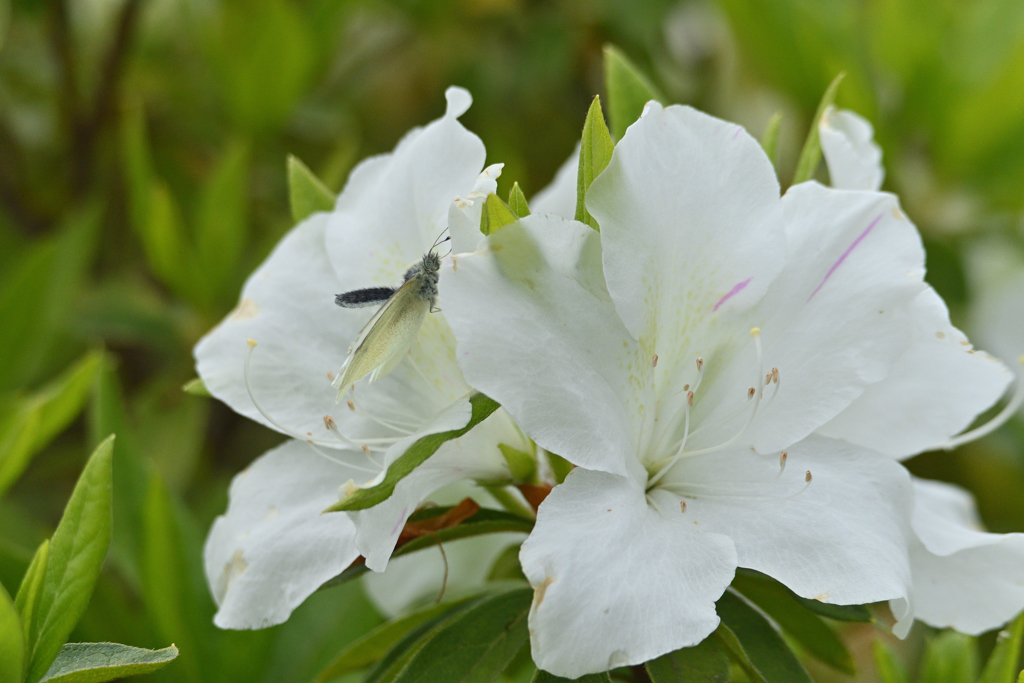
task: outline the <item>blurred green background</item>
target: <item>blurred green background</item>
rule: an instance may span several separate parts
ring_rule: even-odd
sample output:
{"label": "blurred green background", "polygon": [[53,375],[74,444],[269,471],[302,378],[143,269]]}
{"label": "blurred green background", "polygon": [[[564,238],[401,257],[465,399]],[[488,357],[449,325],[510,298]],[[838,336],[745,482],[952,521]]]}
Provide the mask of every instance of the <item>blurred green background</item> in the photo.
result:
{"label": "blurred green background", "polygon": [[[178,681],[307,681],[339,648],[381,621],[356,583],[317,593],[285,625],[259,632],[218,632],[210,622],[214,608],[202,577],[200,549],[210,523],[225,507],[229,478],[282,438],[181,387],[194,375],[190,348],[234,305],[244,278],[291,226],[284,159],[296,154],[335,192],[359,158],[389,150],[409,128],[443,113],[445,86],[464,85],[476,101],[461,121],[487,145],[488,163],[505,162],[500,195],[517,179],[529,197],[544,186],[575,146],[591,96],[602,91],[602,46],[613,42],[651,77],[669,98],[739,122],[758,137],[775,111],[783,112],[779,174],[786,185],[817,102],[836,72],[847,71],[837,102],[870,118],[885,152],[886,182],[925,236],[929,279],[948,301],[955,321],[966,326],[982,275],[968,255],[976,244],[994,244],[1017,260],[1024,251],[1024,4],[1018,0],[551,0],[128,0],[0,0],[0,582],[13,594],[37,544],[51,533],[91,447],[115,431],[115,537],[100,583],[72,640],[115,641],[146,647],[180,646],[180,659],[152,677]],[[990,437],[950,454],[929,454],[909,463],[914,473],[960,483],[976,493],[986,523],[995,531],[1024,530],[1024,427],[1019,419]],[[858,680],[875,680],[868,647],[882,632],[862,627],[847,634],[861,665]],[[891,643],[912,666],[927,634],[920,628],[907,643]],[[815,670],[822,680],[851,680],[839,674]]]}

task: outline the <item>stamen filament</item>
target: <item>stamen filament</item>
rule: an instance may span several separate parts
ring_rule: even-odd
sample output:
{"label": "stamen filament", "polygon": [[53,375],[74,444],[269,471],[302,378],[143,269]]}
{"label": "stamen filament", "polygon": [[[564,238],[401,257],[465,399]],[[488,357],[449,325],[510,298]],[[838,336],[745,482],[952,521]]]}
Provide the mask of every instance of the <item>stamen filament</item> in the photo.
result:
{"label": "stamen filament", "polygon": [[[950,451],[964,444],[986,436],[993,432],[1007,422],[1020,408],[1024,402],[1024,370],[1017,372],[1016,388],[1013,395],[1007,404],[999,413],[986,423],[974,429],[970,430],[952,438],[939,448]],[[1024,355],[1017,359],[1020,364],[1024,366]]]}
{"label": "stamen filament", "polygon": [[341,460],[329,454],[318,447],[317,443],[325,442],[302,435],[282,425],[265,410],[257,399],[251,385],[250,369],[252,354],[258,343],[251,339],[247,339],[248,346],[244,361],[244,371],[243,376],[247,392],[254,406],[258,411],[269,423],[282,432],[298,440],[306,442],[317,453],[333,463],[374,474],[378,474],[378,471]]}

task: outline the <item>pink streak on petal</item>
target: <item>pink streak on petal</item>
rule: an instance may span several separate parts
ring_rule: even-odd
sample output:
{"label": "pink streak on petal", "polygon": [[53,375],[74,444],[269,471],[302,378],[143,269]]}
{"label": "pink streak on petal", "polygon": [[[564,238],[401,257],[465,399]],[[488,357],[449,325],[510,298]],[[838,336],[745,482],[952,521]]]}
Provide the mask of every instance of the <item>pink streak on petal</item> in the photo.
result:
{"label": "pink streak on petal", "polygon": [[396,524],[392,530],[391,535],[397,534],[404,525],[408,511],[408,507],[403,507],[402,513],[396,523]]}
{"label": "pink streak on petal", "polygon": [[751,282],[752,278],[749,278],[737,284],[714,305],[713,311],[717,311],[719,307],[732,297],[741,291]]}
{"label": "pink streak on petal", "polygon": [[852,252],[876,226],[882,218],[884,214],[879,214],[843,253],[835,263],[831,267],[817,287],[808,298],[808,302],[813,298],[824,285],[831,276]]}
{"label": "pink streak on petal", "polygon": [[742,130],[742,128],[741,127],[737,127],[737,129],[732,137],[734,141],[739,135]]}

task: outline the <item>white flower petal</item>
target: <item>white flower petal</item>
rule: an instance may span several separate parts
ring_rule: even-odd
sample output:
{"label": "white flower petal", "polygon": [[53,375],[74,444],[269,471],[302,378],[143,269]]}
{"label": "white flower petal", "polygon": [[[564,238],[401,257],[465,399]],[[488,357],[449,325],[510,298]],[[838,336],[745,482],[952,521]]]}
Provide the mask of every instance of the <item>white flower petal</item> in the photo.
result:
{"label": "white flower petal", "polygon": [[[665,480],[664,487],[688,490],[685,513],[680,511],[678,502],[658,503],[672,518],[733,539],[740,566],[754,569],[775,578],[801,596],[835,604],[859,604],[904,597],[910,591],[910,570],[906,547],[912,495],[909,476],[902,466],[887,457],[838,441],[813,436],[787,449],[787,465],[781,477],[779,457],[737,449],[683,460]],[[807,470],[812,474],[810,483],[805,480]]]}
{"label": "white flower petal", "polygon": [[[522,439],[505,412],[500,409],[459,439],[445,443],[429,459],[400,481],[388,499],[370,508],[348,514],[357,528],[356,544],[368,567],[375,571],[384,571],[407,519],[431,493],[443,487],[463,479],[498,480],[509,476],[507,465],[497,445],[502,442],[518,448],[523,447]],[[469,414],[458,405],[439,415],[429,429],[416,436],[461,428],[469,421]],[[396,451],[400,456],[412,443],[408,444]]]}
{"label": "white flower petal", "polygon": [[532,215],[493,234],[474,255],[460,255],[444,273],[441,284],[448,319],[459,340],[459,361],[470,383],[502,404],[530,436],[541,446],[587,468],[625,474],[636,465],[632,414],[643,409],[644,391],[632,384],[640,347],[624,329],[605,290],[601,271],[600,236],[587,226],[550,215]]}
{"label": "white flower petal", "polygon": [[566,161],[561,165],[551,183],[539,192],[528,202],[532,214],[550,213],[570,220],[574,219],[577,199],[580,144],[576,148]]}
{"label": "white flower petal", "polygon": [[448,110],[443,117],[406,135],[393,152],[364,162],[353,170],[332,214],[326,239],[327,251],[343,291],[374,286],[398,286],[406,270],[421,258],[447,227],[449,207],[458,196],[464,197],[472,192],[484,163],[485,149],[479,138],[465,129],[457,119],[472,102],[467,91],[451,87],[447,92]]}
{"label": "white flower petal", "polygon": [[288,441],[259,458],[247,469],[238,474],[232,482],[228,509],[213,525],[205,544],[204,557],[207,579],[219,608],[213,622],[221,628],[244,629],[264,628],[285,621],[294,609],[327,580],[340,573],[359,556],[355,546],[355,527],[344,514],[320,514],[337,499],[339,485],[351,478],[366,475],[321,458],[304,442]]}
{"label": "white flower petal", "polygon": [[694,322],[748,307],[760,299],[783,265],[785,242],[779,188],[774,169],[758,143],[739,126],[682,106],[663,108],[653,103],[646,115],[628,129],[604,172],[593,181],[586,198],[587,208],[600,224],[608,288],[622,321],[635,338],[649,337],[657,352],[662,343],[685,357],[687,347],[699,347],[704,327]]}
{"label": "white flower petal", "polygon": [[820,429],[820,433],[861,445],[894,457],[907,457],[939,446],[971,424],[975,417],[998,400],[1014,377],[1005,365],[983,352],[975,352],[963,333],[951,325],[945,304],[930,286],[912,301],[910,311],[913,324],[913,341],[893,367],[885,379],[868,387],[863,394],[841,413]]}
{"label": "white flower petal", "polygon": [[716,628],[719,622],[714,605],[732,579],[736,565],[736,552],[729,538],[704,531],[697,526],[668,519],[647,505],[642,486],[626,478],[577,468],[541,504],[536,527],[522,547],[519,558],[535,592],[530,618],[532,656],[540,668],[567,678],[643,662],[679,648],[697,644]]}
{"label": "white flower petal", "polygon": [[[297,434],[311,434],[318,438],[328,436],[322,419],[326,415],[334,415],[339,422],[353,420],[338,409],[328,373],[336,371],[344,357],[344,349],[358,333],[361,323],[339,309],[332,301],[340,286],[324,252],[324,231],[328,221],[327,214],[318,213],[305,220],[286,235],[244,285],[239,305],[195,346],[196,369],[212,395],[246,417],[273,427],[257,410],[246,389],[243,370],[248,338],[259,343],[252,356],[251,375],[253,390],[261,404],[276,421]],[[378,437],[379,427],[367,425]]]}
{"label": "white flower petal", "polygon": [[915,503],[912,525],[921,542],[912,547],[911,559],[914,579],[914,606],[917,618],[935,627],[951,627],[964,633],[977,634],[999,627],[1024,609],[1024,533],[998,534],[986,533],[981,526],[970,494],[951,484],[914,479]]}
{"label": "white flower petal", "polygon": [[885,173],[882,164],[882,150],[873,139],[873,127],[868,121],[854,112],[828,107],[819,124],[819,135],[822,151],[826,161],[832,186],[841,189],[876,191],[881,187]]}
{"label": "white flower petal", "polygon": [[762,409],[749,434],[760,453],[778,451],[806,436],[847,407],[872,384],[883,379],[911,342],[911,324],[907,308],[924,287],[924,252],[917,230],[899,211],[894,195],[832,190],[812,182],[791,187],[782,201],[786,208],[787,245],[786,268],[753,314],[752,324],[761,326],[765,368],[777,367],[781,373],[777,397]]}

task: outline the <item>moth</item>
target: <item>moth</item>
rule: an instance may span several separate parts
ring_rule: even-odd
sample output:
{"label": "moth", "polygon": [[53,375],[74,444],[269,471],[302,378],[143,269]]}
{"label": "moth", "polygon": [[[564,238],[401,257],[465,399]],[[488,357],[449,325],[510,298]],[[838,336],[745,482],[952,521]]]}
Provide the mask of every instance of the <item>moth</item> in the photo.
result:
{"label": "moth", "polygon": [[439,273],[442,258],[437,252],[437,246],[448,238],[435,243],[424,257],[405,272],[403,283],[398,287],[373,287],[354,290],[335,295],[335,303],[342,308],[359,308],[383,304],[364,327],[349,348],[347,357],[332,384],[338,391],[339,402],[353,384],[369,373],[371,383],[391,372],[401,361],[411,347],[427,313],[438,311],[437,305]]}

